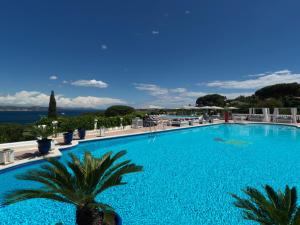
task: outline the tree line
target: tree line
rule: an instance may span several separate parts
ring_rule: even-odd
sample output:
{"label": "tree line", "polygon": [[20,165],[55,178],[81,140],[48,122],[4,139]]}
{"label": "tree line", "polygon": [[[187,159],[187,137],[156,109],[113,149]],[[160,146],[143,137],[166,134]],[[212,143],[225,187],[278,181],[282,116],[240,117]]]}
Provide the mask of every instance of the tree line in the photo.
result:
{"label": "tree line", "polygon": [[282,108],[296,107],[300,109],[300,84],[296,83],[283,83],[281,84],[277,84],[264,87],[256,91],[253,95],[249,96],[240,96],[234,99],[228,99],[224,96],[217,94],[213,94],[207,95],[200,97],[196,100],[196,106],[203,106],[207,105],[212,106],[212,105],[223,106],[228,105],[236,107],[240,109],[240,111],[244,111],[251,107],[255,107],[262,108],[262,107],[275,108],[275,107]]}

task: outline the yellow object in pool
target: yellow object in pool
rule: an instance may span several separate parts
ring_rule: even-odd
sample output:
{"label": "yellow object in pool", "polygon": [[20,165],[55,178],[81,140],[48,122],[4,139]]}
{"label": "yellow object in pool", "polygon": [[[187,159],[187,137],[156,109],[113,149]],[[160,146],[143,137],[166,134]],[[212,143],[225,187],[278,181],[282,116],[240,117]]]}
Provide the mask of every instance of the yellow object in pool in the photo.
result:
{"label": "yellow object in pool", "polygon": [[232,139],[234,140],[229,140],[224,142],[225,144],[238,145],[247,145],[252,143],[249,142],[240,140],[236,140]]}

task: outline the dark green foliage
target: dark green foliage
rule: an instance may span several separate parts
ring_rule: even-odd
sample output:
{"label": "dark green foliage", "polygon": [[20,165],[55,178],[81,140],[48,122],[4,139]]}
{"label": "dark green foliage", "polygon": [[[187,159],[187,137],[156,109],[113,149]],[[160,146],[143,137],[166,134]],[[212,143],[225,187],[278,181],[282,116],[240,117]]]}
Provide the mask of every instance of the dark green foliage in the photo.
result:
{"label": "dark green foliage", "polygon": [[134,111],[136,110],[132,107],[123,105],[117,105],[113,106],[110,106],[110,107],[106,109],[105,114],[105,116],[109,117],[118,116],[122,116],[136,112]]}
{"label": "dark green foliage", "polygon": [[218,94],[209,94],[211,95],[206,95],[198,98],[196,101],[196,105],[199,106],[225,106],[226,101],[226,97]]}
{"label": "dark green foliage", "polygon": [[98,128],[103,127],[108,128],[112,127],[116,127],[120,126],[121,122],[121,121],[120,117],[114,116],[116,117],[99,117],[98,120]]}
{"label": "dark green foliage", "polygon": [[296,83],[281,83],[283,84],[278,84],[267,86],[256,91],[254,95],[250,96],[240,96],[234,99],[230,100],[226,100],[226,98],[217,94],[208,95],[198,98],[196,102],[197,106],[212,105],[223,106],[227,103],[240,109],[234,112],[241,113],[248,113],[248,109],[252,107],[262,108],[263,107],[273,108],[276,107],[296,107],[300,110],[300,84]]}
{"label": "dark green foliage", "polygon": [[77,124],[76,123],[76,119],[71,117],[63,117],[58,120],[58,128],[59,132],[74,132],[74,130],[78,128]]}
{"label": "dark green foliage", "polygon": [[283,105],[286,107],[295,107],[300,108],[300,98],[298,97],[289,96],[285,96],[281,98],[282,100]]}
{"label": "dark green foliage", "polygon": [[94,117],[88,116],[77,116],[79,117],[75,117],[71,119],[71,123],[73,121],[76,125],[75,124],[76,128],[77,129],[82,129],[89,130],[93,129],[94,119]]}
{"label": "dark green foliage", "polygon": [[[73,131],[79,128],[84,128],[82,129],[90,130],[94,129],[94,122],[95,118],[99,119],[98,120],[98,128],[103,127],[109,128],[119,126],[121,125],[121,118],[120,116],[110,117],[106,117],[102,116],[100,117],[95,117],[93,114],[86,114],[78,116],[61,116],[54,119],[46,117],[41,118],[35,125],[46,125],[49,129],[53,127],[52,123],[53,119],[58,121],[58,132],[64,132]],[[2,124],[0,127],[0,143],[20,141],[29,140],[34,140],[36,135],[32,134],[28,136],[29,132],[25,132],[28,135],[24,136],[24,130],[28,131],[27,130],[32,127],[28,125],[10,124]],[[122,126],[131,125],[132,121],[135,117],[143,118],[146,114],[143,112],[134,112],[134,113],[123,116]]]}
{"label": "dark green foliage", "polygon": [[50,99],[49,103],[48,112],[48,118],[53,118],[54,120],[57,116],[56,101],[54,93],[54,91],[51,91]]}
{"label": "dark green foliage", "polygon": [[105,116],[104,112],[106,111],[104,110],[98,110],[100,111],[90,112],[85,112],[80,115],[81,116],[89,116],[98,117]]}
{"label": "dark green foliage", "polygon": [[284,106],[282,102],[282,101],[278,100],[280,99],[269,98],[264,100],[259,100],[256,105],[256,107],[261,108],[267,107],[268,108],[280,108]]}
{"label": "dark green foliage", "polygon": [[299,97],[300,95],[300,84],[296,83],[284,83],[280,84],[277,84],[269,86],[267,86],[256,91],[255,94],[257,96],[262,99],[271,98],[281,98],[286,96],[290,96]]}
{"label": "dark green foliage", "polygon": [[34,126],[24,130],[23,136],[25,137],[29,136],[30,137],[40,138],[44,139],[48,139],[49,136],[53,135],[53,131],[52,126],[45,126],[39,125],[41,126]]}
{"label": "dark green foliage", "polygon": [[36,137],[32,136],[25,136],[23,135],[24,131],[30,127],[31,126],[26,125],[14,124],[0,124],[0,143],[6,143],[10,142],[23,141],[32,140]]}
{"label": "dark green foliage", "polygon": [[126,184],[123,180],[123,176],[132,173],[142,171],[142,167],[134,164],[129,160],[121,162],[116,162],[127,153],[122,151],[115,154],[109,152],[98,158],[93,157],[90,152],[85,152],[82,162],[76,155],[70,154],[71,160],[63,164],[56,159],[48,159],[48,164],[42,165],[40,169],[31,170],[24,174],[18,175],[16,179],[37,182],[43,185],[37,189],[27,189],[15,190],[5,194],[2,205],[4,206],[16,203],[21,201],[38,198],[50,199],[56,201],[72,204],[76,206],[76,221],[78,225],[87,225],[102,224],[103,217],[103,213],[110,213],[114,210],[107,204],[96,202],[96,196],[100,194],[109,188]]}
{"label": "dark green foliage", "polygon": [[265,187],[266,197],[261,192],[254,188],[249,187],[242,191],[250,198],[246,199],[241,198],[234,194],[231,195],[236,199],[235,206],[243,210],[243,217],[247,220],[251,220],[257,222],[262,225],[300,225],[300,210],[297,204],[297,195],[296,188],[294,187],[290,189],[287,185],[284,192],[280,192],[282,191],[275,192],[273,188],[267,185]]}

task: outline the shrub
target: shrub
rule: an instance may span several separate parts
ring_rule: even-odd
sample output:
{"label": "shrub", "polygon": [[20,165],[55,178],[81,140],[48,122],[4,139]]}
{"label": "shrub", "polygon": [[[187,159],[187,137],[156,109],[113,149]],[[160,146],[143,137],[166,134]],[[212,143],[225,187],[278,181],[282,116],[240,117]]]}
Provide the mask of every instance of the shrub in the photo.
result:
{"label": "shrub", "polygon": [[224,106],[226,101],[226,97],[218,94],[209,94],[211,95],[206,95],[198,98],[196,101],[196,105],[199,106],[207,106],[205,105],[212,106],[214,105],[219,106]]}
{"label": "shrub", "polygon": [[4,143],[20,141],[32,140],[35,138],[32,136],[26,136],[26,138],[23,134],[25,130],[29,128],[29,126],[28,125],[12,124],[1,124],[0,127],[0,143]]}
{"label": "shrub", "polygon": [[112,106],[106,109],[105,114],[105,116],[109,117],[118,116],[122,116],[136,112],[135,111],[135,109],[129,106],[121,105],[114,105],[116,106]]}
{"label": "shrub", "polygon": [[[77,116],[63,116],[57,118],[58,124],[58,131],[61,132],[74,131],[75,129],[82,128],[89,130],[94,129],[94,119],[97,118],[98,120],[98,128],[103,127],[107,128],[121,126],[121,117],[123,126],[131,125],[132,121],[135,117],[143,118],[146,114],[143,112],[135,112],[133,113],[122,116],[104,117],[106,116],[95,117],[94,115],[88,114]],[[30,140],[34,140],[36,135],[28,135],[27,131],[25,136],[23,132],[28,130],[28,128],[32,128],[32,125],[10,124],[2,124],[0,127],[0,143],[21,141]],[[38,121],[33,125],[46,125],[52,130],[52,123],[53,119],[45,117]]]}
{"label": "shrub", "polygon": [[53,135],[53,131],[52,126],[48,126],[40,125],[38,126],[34,126],[25,130],[23,133],[23,136],[26,137],[28,136],[31,137],[46,139],[48,139],[49,136]]}
{"label": "shrub", "polygon": [[90,115],[86,115],[82,116],[74,117],[71,118],[71,122],[73,122],[75,127],[75,129],[81,128],[82,129],[90,130],[94,128],[93,127],[95,117]]}
{"label": "shrub", "polygon": [[76,129],[77,129],[76,121],[73,117],[73,120],[72,117],[63,117],[58,120],[58,130],[61,132],[72,132]]}

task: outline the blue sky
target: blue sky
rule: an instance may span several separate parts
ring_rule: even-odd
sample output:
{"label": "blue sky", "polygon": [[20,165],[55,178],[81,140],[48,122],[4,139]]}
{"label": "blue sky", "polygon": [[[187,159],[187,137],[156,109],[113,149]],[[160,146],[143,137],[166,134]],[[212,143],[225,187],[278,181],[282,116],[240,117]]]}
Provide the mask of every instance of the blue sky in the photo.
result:
{"label": "blue sky", "polygon": [[0,5],[0,105],[47,105],[50,90],[56,90],[59,105],[65,107],[90,107],[103,108],[112,104],[128,104],[138,107],[161,106],[177,107],[195,102],[197,97],[209,93],[219,93],[231,98],[241,95],[249,95],[262,86],[283,82],[300,82],[299,46],[300,34],[300,2],[296,0],[254,0],[250,1],[236,0],[130,0],[65,1],[59,0],[45,1],[29,1],[1,0]]}

